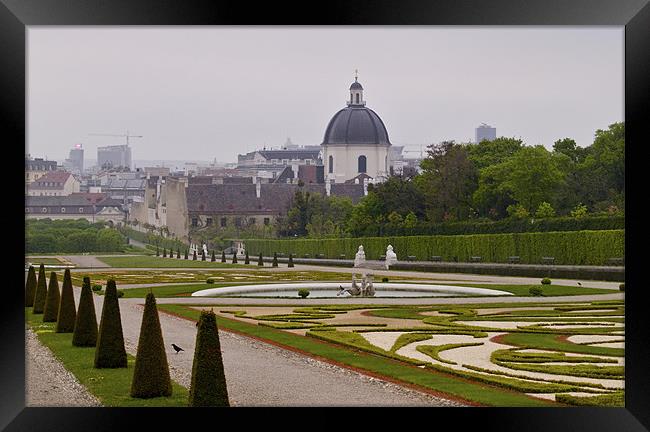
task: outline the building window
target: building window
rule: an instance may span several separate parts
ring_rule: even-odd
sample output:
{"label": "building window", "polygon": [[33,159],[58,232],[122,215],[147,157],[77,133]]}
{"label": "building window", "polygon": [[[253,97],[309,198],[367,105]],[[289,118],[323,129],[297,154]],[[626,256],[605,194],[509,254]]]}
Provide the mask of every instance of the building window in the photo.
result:
{"label": "building window", "polygon": [[333,156],[330,155],[328,159],[328,173],[333,173]]}
{"label": "building window", "polygon": [[270,223],[270,218],[266,217],[268,218],[264,218],[264,225],[268,226]]}
{"label": "building window", "polygon": [[79,208],[79,213],[84,213],[84,208],[82,207]]}
{"label": "building window", "polygon": [[242,225],[242,219],[240,218],[235,218],[235,226],[237,227],[241,227]]}
{"label": "building window", "polygon": [[356,102],[358,105],[359,101],[359,95],[357,92],[356,97]]}
{"label": "building window", "polygon": [[198,218],[194,217],[191,222],[192,227],[197,227],[198,225]]}
{"label": "building window", "polygon": [[358,161],[358,172],[361,173],[366,173],[366,163],[367,161],[366,156],[362,155],[363,156],[359,156]]}
{"label": "building window", "polygon": [[220,221],[220,226],[222,227],[226,227],[227,225],[227,218],[223,217],[222,217]]}
{"label": "building window", "polygon": [[211,217],[207,217],[209,218],[206,218],[206,226],[211,226],[213,222],[213,219]]}

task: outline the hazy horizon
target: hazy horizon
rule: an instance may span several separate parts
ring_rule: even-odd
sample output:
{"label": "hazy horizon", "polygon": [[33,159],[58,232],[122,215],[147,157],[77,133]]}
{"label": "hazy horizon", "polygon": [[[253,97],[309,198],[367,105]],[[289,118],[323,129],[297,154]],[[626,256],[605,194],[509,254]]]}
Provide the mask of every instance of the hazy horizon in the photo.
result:
{"label": "hazy horizon", "polygon": [[344,105],[357,68],[367,104],[383,119],[393,145],[410,145],[409,150],[441,140],[474,141],[474,128],[485,122],[497,128],[497,136],[521,137],[527,145],[544,144],[549,150],[555,140],[570,136],[581,146],[591,145],[594,132],[624,118],[624,27],[162,27],[28,27],[27,31],[27,151],[31,156],[63,161],[75,143],[83,143],[86,161],[96,159],[96,147],[124,143],[124,139],[89,135],[93,133],[143,135],[130,140],[133,160],[194,160],[235,162],[238,154],[261,148],[282,146],[288,137],[297,145],[319,145],[329,120]]}

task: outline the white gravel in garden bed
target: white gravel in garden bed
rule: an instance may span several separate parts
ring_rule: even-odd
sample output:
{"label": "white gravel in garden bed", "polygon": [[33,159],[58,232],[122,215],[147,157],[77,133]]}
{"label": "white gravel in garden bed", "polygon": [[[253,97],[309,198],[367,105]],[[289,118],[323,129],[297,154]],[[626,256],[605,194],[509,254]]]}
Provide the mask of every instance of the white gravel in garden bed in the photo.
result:
{"label": "white gravel in garden bed", "polygon": [[622,338],[619,336],[595,335],[572,335],[567,338],[568,341],[578,344],[584,343],[595,344],[593,343],[616,341],[618,341]]}

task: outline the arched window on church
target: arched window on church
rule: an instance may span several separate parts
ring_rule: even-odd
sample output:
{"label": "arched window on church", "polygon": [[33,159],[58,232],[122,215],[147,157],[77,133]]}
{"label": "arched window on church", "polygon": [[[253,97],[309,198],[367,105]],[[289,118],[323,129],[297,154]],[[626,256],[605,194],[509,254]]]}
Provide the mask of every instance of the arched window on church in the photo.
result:
{"label": "arched window on church", "polygon": [[365,155],[361,155],[358,159],[358,172],[361,173],[366,173],[366,168],[367,170],[366,163],[367,165],[367,160]]}
{"label": "arched window on church", "polygon": [[333,173],[333,157],[331,154],[328,159],[328,173]]}

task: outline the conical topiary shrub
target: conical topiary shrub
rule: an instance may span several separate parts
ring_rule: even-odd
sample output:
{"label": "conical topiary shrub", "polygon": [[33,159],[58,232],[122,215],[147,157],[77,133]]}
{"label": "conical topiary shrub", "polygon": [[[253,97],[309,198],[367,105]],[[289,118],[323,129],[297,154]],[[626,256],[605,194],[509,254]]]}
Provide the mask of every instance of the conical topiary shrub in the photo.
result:
{"label": "conical topiary shrub", "polygon": [[260,252],[258,260],[258,264],[256,265],[261,266],[263,266],[264,265],[262,253]]}
{"label": "conical topiary shrub", "polygon": [[157,244],[156,249],[156,255],[157,257],[160,256],[159,248]]}
{"label": "conical topiary shrub", "polygon": [[204,250],[202,252],[202,261],[206,261],[206,254]]}
{"label": "conical topiary shrub", "polygon": [[233,253],[232,264],[236,264],[238,263],[237,258],[237,253],[235,252]]}
{"label": "conical topiary shrub", "polygon": [[215,313],[211,311],[203,311],[199,319],[189,395],[189,406],[229,407],[228,395]]}
{"label": "conical topiary shrub", "polygon": [[288,263],[288,267],[294,267],[293,258],[291,252],[289,255]]}
{"label": "conical topiary shrub", "polygon": [[127,367],[127,357],[125,349],[117,292],[115,281],[111,279],[107,281],[101,318],[98,335],[94,366],[96,368],[123,368]]}
{"label": "conical topiary shrub", "polygon": [[224,263],[226,262],[225,250],[223,251],[222,252],[221,262]]}
{"label": "conical topiary shrub", "polygon": [[66,269],[64,273],[64,278],[63,282],[60,302],[57,316],[56,333],[73,333],[76,319],[76,309],[71,279],[70,270]]}
{"label": "conical topiary shrub", "polygon": [[28,272],[26,284],[25,299],[25,307],[32,307],[34,303],[34,299],[35,295],[37,282],[35,270],[34,270],[33,266],[30,266]]}
{"label": "conical topiary shrub", "polygon": [[37,281],[37,285],[34,298],[33,309],[32,314],[43,314],[47,292],[47,285],[44,267],[42,263],[39,268],[39,272]]}
{"label": "conical topiary shrub", "polygon": [[245,252],[245,262],[243,263],[247,264],[250,264],[249,254],[247,250]]}
{"label": "conical topiary shrub", "polygon": [[277,252],[274,252],[274,254],[272,264],[273,267],[278,267],[278,265]]}
{"label": "conical topiary shrub", "polygon": [[163,254],[162,256],[166,258],[167,257],[166,248],[163,248]]}
{"label": "conical topiary shrub", "polygon": [[188,260],[188,250],[186,249],[184,257],[185,260]]}
{"label": "conical topiary shrub", "polygon": [[130,396],[138,398],[149,398],[172,395],[172,386],[162,333],[155,299],[153,293],[147,293],[138,344]]}
{"label": "conical topiary shrub", "polygon": [[97,322],[90,280],[89,276],[84,276],[81,294],[79,302],[79,306],[76,317],[72,342],[73,346],[86,347],[95,347],[97,343],[97,337],[98,333]]}
{"label": "conical topiary shrub", "polygon": [[216,260],[215,252],[213,249],[211,256],[211,262],[215,262]]}
{"label": "conical topiary shrub", "polygon": [[193,260],[197,260],[197,254],[196,250],[194,250],[193,255]]}
{"label": "conical topiary shrub", "polygon": [[56,322],[57,318],[59,305],[60,301],[60,294],[57,276],[55,272],[51,272],[48,287],[43,314],[43,322]]}
{"label": "conical topiary shrub", "polygon": [[178,248],[177,251],[177,259],[180,259],[181,257],[180,248]]}

